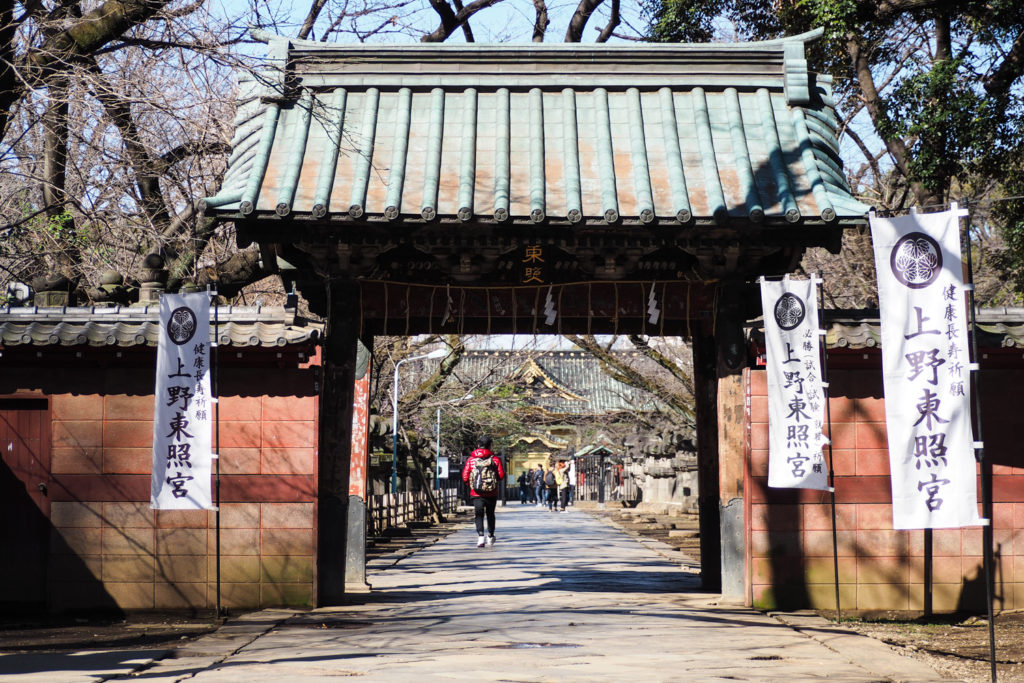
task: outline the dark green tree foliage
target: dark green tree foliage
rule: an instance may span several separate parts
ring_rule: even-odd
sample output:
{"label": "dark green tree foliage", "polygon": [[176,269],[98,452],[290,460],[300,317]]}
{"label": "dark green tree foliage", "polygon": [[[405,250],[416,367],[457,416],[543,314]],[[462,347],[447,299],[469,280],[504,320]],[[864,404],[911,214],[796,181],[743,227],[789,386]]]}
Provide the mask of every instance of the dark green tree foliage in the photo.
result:
{"label": "dark green tree foliage", "polygon": [[[834,88],[844,126],[847,171],[860,197],[882,210],[901,210],[910,206],[937,207],[954,200],[978,204],[1024,193],[1024,144],[1021,76],[1024,72],[1024,4],[1015,1],[859,0],[644,0],[651,38],[658,41],[761,40],[796,34],[821,26],[825,37],[809,47],[811,67],[834,76]],[[1003,233],[982,231],[976,249],[1008,248],[998,261],[1019,290],[1024,290],[1024,202],[1014,201],[998,204],[990,214]]]}

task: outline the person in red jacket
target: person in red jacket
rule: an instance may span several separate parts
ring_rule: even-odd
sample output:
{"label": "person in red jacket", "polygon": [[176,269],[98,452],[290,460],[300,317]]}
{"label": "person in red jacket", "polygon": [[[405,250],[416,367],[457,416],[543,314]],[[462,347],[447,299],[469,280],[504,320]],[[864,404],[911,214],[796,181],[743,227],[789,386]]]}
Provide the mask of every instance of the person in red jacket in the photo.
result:
{"label": "person in red jacket", "polygon": [[[506,475],[500,458],[491,451],[492,439],[483,435],[478,441],[477,447],[466,461],[462,473],[462,479],[470,488],[470,495],[475,509],[475,523],[478,536],[477,547],[493,546],[495,539],[495,509],[501,483]],[[486,514],[486,528],[484,521]]]}

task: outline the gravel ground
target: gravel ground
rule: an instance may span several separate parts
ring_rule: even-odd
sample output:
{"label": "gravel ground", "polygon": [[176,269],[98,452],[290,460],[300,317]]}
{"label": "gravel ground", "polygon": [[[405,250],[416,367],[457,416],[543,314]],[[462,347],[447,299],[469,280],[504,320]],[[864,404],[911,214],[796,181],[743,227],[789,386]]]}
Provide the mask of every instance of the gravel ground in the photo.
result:
{"label": "gravel ground", "polygon": [[[991,670],[988,621],[983,618],[945,618],[938,617],[928,620],[854,621],[843,624],[861,633],[873,637],[910,656],[924,660],[936,670],[952,679],[973,683],[983,683],[991,680]],[[1024,683],[1024,611],[1014,611],[997,615],[995,620],[997,680],[1002,683]]]}

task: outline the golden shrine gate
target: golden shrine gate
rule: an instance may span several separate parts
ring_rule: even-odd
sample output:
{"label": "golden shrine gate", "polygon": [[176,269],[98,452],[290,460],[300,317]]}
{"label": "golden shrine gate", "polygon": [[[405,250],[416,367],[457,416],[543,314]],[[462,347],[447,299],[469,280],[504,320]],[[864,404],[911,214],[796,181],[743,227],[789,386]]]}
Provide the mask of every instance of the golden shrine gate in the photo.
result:
{"label": "golden shrine gate", "polygon": [[265,265],[275,263],[328,320],[322,414],[320,439],[317,555],[319,604],[330,604],[363,585],[366,431],[349,429],[354,402],[358,427],[366,420],[366,374],[373,335],[430,333],[619,333],[684,336],[693,340],[696,358],[703,572],[705,585],[737,597],[744,592],[744,518],[742,502],[742,383],[746,354],[742,324],[760,313],[750,285],[759,276],[791,272],[808,246],[840,247],[842,228],[863,224],[867,207],[852,198],[842,172],[829,81],[808,72],[803,46],[816,32],[783,40],[749,44],[584,46],[331,45],[269,37],[268,65],[259,78],[244,82],[229,165],[220,193],[205,200],[206,215],[236,223],[240,245],[259,243]]}

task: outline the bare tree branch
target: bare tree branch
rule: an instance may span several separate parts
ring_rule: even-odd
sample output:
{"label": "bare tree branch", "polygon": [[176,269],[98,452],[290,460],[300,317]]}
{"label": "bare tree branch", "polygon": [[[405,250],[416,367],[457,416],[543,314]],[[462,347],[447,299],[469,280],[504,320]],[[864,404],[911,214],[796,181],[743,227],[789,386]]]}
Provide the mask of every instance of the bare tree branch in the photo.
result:
{"label": "bare tree branch", "polygon": [[532,0],[536,11],[536,19],[534,23],[532,39],[533,42],[543,42],[550,21],[548,17],[548,12],[545,0]]}
{"label": "bare tree branch", "polygon": [[[462,24],[462,29],[467,43],[471,43],[476,42],[468,20]],[[457,11],[461,11],[464,10],[464,6],[461,0],[451,0]]]}
{"label": "bare tree branch", "polygon": [[297,35],[298,39],[307,39],[311,33],[315,23],[327,1],[325,0],[313,0],[308,13]]}
{"label": "bare tree branch", "polygon": [[440,17],[441,24],[432,32],[421,37],[421,42],[442,42],[458,29],[476,13],[501,2],[503,0],[476,0],[468,5],[458,12],[454,12],[445,0],[430,0],[431,6]]}
{"label": "bare tree branch", "polygon": [[569,23],[564,40],[566,42],[581,42],[583,33],[588,22],[593,13],[596,9],[601,4],[602,0],[581,0]]}
{"label": "bare tree branch", "polygon": [[[886,131],[888,121],[881,95],[876,89],[870,63],[856,36],[851,35],[847,37],[846,46],[865,105],[876,131]],[[904,178],[911,179],[908,150],[904,141],[895,135],[883,136],[883,141],[896,167]],[[939,203],[939,199],[919,182],[913,180],[910,184],[920,205],[929,205]]]}
{"label": "bare tree branch", "polygon": [[991,95],[995,97],[1005,97],[1011,86],[1024,72],[1024,30],[1017,35],[1009,52],[996,69],[984,79],[984,89]]}
{"label": "bare tree branch", "polygon": [[[579,348],[592,354],[599,362],[603,371],[622,383],[639,388],[654,395],[674,412],[683,418],[686,424],[691,425],[695,424],[695,415],[692,394],[692,380],[689,385],[691,394],[687,395],[668,390],[651,375],[637,370],[624,361],[624,359],[599,343],[592,335],[567,335],[562,335]],[[659,354],[648,348],[649,353],[644,353],[656,361]],[[679,379],[680,375],[673,372],[674,376]],[[662,366],[669,369],[670,364]]]}
{"label": "bare tree branch", "polygon": [[598,43],[605,43],[613,34],[614,30],[620,23],[620,0],[612,0],[610,17],[608,22],[599,35],[596,41]]}

